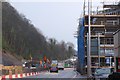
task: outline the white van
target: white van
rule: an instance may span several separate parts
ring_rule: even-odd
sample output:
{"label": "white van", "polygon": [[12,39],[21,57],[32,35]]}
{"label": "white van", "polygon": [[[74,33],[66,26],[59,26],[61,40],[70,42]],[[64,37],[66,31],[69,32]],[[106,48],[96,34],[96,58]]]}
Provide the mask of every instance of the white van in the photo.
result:
{"label": "white van", "polygon": [[60,70],[64,70],[64,62],[59,62],[58,65],[58,69]]}

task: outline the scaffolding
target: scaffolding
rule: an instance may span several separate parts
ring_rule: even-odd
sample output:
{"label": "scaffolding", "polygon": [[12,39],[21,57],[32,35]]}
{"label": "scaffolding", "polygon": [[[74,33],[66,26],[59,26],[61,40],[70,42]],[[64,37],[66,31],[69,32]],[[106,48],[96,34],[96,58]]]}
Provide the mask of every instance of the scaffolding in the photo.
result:
{"label": "scaffolding", "polygon": [[[112,65],[112,64],[114,61],[114,46],[113,33],[119,29],[120,29],[120,2],[114,2],[113,4],[109,4],[109,5],[104,2],[102,2],[103,4],[103,10],[101,10],[99,11],[97,6],[97,9],[95,13],[95,11],[91,11],[91,23],[90,21],[91,25],[91,39],[100,39],[100,43],[98,47],[97,48],[99,49],[97,53],[95,54],[97,55],[93,55],[91,50],[91,59],[94,60],[95,58],[99,58],[100,59],[95,62],[96,63],[100,64],[95,66],[94,67],[91,63],[92,66],[90,67],[93,69],[92,72],[94,72],[94,69],[94,68],[99,67],[108,67],[112,68],[116,66]],[[85,29],[84,33],[85,37],[84,35],[85,48],[88,48],[86,47],[88,46],[87,42],[88,38],[87,40],[88,26],[88,14],[86,14],[86,6],[84,1],[84,9],[83,7],[84,11],[83,9],[84,15],[84,20],[85,18],[84,25]],[[110,58],[110,65],[106,65],[106,58]],[[85,53],[87,55],[87,50],[88,49],[84,49],[86,50]],[[86,60],[87,62],[87,56],[86,56],[85,56]],[[108,56],[108,52],[112,54],[110,54]],[[99,37],[98,35],[99,33]],[[95,56],[97,57],[94,57]]]}

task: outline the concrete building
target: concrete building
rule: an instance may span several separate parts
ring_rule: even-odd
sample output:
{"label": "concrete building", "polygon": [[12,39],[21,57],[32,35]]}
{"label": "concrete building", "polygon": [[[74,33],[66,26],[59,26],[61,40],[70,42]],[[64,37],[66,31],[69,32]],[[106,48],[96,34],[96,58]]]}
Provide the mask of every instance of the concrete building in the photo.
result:
{"label": "concrete building", "polygon": [[[114,53],[115,55],[114,48],[115,48],[114,43],[114,37],[113,33],[115,33],[119,28],[120,30],[120,2],[117,2],[119,3],[112,5],[114,4],[106,5],[104,4],[103,6],[104,10],[99,11],[94,14],[91,13],[91,64],[90,66],[92,70],[93,73],[94,71],[94,69],[99,67],[99,68],[103,67],[107,67],[114,68],[115,67],[114,62]],[[84,50],[85,52],[84,59],[81,60],[85,60],[84,69],[80,69],[82,70],[86,70],[87,73],[87,59],[88,43],[88,37],[87,39],[88,35],[87,36],[88,32],[88,15],[85,14],[83,17],[84,21],[84,45],[85,49]],[[79,53],[77,54],[83,54],[81,53],[77,52]],[[80,24],[79,27],[81,26]],[[80,35],[79,33],[78,36]],[[79,57],[82,58],[84,57]],[[81,71],[84,72],[86,71]],[[79,47],[78,48],[79,50]]]}
{"label": "concrete building", "polygon": [[114,54],[115,52],[114,56],[115,68],[115,72],[118,71],[116,72],[120,72],[120,64],[118,64],[120,61],[120,29],[118,30],[114,33]]}

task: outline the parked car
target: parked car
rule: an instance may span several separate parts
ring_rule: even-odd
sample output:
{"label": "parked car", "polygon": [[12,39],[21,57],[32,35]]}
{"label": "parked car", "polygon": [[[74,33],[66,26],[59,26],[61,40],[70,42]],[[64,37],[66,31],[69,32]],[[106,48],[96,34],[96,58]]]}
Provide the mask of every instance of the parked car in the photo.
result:
{"label": "parked car", "polygon": [[120,72],[114,72],[108,76],[108,80],[119,80],[120,78]]}
{"label": "parked car", "polygon": [[58,61],[56,60],[52,60],[52,62],[50,68],[50,72],[58,72]]}
{"label": "parked car", "polygon": [[112,69],[110,68],[97,68],[94,73],[93,75],[95,79],[96,80],[106,80],[108,78],[109,74],[113,73],[112,72]]}
{"label": "parked car", "polygon": [[31,67],[30,65],[30,69],[36,69],[35,63],[34,65],[33,63]]}
{"label": "parked car", "polygon": [[58,69],[60,70],[64,70],[64,62],[59,62],[58,65]]}

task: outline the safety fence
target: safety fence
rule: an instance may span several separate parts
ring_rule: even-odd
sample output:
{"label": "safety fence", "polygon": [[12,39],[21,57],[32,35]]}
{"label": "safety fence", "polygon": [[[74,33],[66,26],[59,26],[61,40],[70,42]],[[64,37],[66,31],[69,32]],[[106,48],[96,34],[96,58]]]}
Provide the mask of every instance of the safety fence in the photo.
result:
{"label": "safety fence", "polygon": [[22,78],[30,76],[38,75],[40,72],[30,72],[32,73],[27,73],[15,74],[11,75],[13,74],[5,75],[0,76],[0,80],[9,80],[7,79],[11,80],[15,78]]}
{"label": "safety fence", "polygon": [[40,67],[32,69],[23,67],[21,66],[0,66],[0,80],[2,79],[3,80],[14,78],[20,78],[30,76],[36,75],[40,73],[41,71],[45,71],[49,69],[46,67]]}
{"label": "safety fence", "polygon": [[1,76],[2,75],[14,74],[18,74],[19,72],[19,74],[24,72],[23,71],[23,70],[22,66],[1,66],[0,72],[1,71],[2,72]]}

